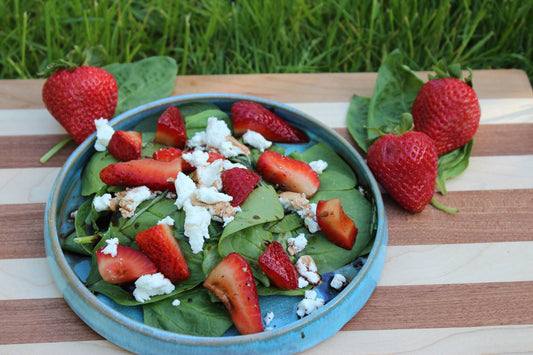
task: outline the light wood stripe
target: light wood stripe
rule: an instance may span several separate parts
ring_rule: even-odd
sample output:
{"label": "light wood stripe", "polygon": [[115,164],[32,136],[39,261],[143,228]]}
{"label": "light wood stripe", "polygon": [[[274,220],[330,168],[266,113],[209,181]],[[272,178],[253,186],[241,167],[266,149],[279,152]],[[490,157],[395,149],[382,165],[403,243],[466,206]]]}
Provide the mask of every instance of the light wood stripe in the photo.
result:
{"label": "light wood stripe", "polygon": [[[3,136],[14,136],[38,134],[40,135],[55,134],[65,134],[65,130],[53,118],[45,109],[17,110],[11,109],[2,109],[0,112],[0,126],[4,127],[0,134]],[[533,99],[482,99],[480,102],[482,113],[481,124],[500,124],[533,123]],[[346,117],[350,100],[342,102],[295,102],[286,104],[305,113],[314,118],[327,124],[331,127],[346,128]]]}
{"label": "light wood stripe", "polygon": [[121,348],[106,340],[94,340],[90,341],[70,341],[40,343],[26,344],[14,344],[0,345],[0,354],[22,354],[45,355],[68,355],[72,354],[83,355],[92,355],[96,354],[101,355],[124,354],[131,354],[131,353]]}
{"label": "light wood stripe", "polygon": [[11,204],[44,203],[47,201],[54,182],[61,168],[45,168],[11,169],[0,169],[0,204]]}
{"label": "light wood stripe", "polygon": [[[378,286],[425,285],[442,284],[479,283],[488,283],[510,281],[533,281],[533,264],[529,261],[533,259],[533,241],[528,242],[513,242],[429,245],[389,246],[387,250],[387,257],[382,277]],[[62,297],[56,289],[45,258],[25,258],[23,259],[8,259],[0,260],[0,284],[12,286],[0,290],[0,300],[12,300],[16,299]]]}
{"label": "light wood stripe", "polygon": [[[377,287],[366,305],[343,328],[341,333],[345,331],[410,329],[414,330],[422,328],[455,328],[508,325],[512,326],[533,324],[533,309],[530,302],[533,289],[533,282],[508,282],[502,283],[462,284],[415,286],[385,286]],[[95,340],[102,339],[73,313],[63,299],[59,298],[43,299],[13,300],[0,300],[0,307],[3,315],[0,319],[0,344],[8,344]]]}

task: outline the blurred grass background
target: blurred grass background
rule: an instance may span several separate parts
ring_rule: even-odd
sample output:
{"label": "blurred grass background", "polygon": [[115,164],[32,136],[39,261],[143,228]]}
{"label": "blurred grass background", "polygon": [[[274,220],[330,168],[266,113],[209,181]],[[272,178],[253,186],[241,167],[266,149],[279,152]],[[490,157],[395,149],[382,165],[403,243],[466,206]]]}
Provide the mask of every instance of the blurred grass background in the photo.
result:
{"label": "blurred grass background", "polygon": [[35,78],[49,63],[62,57],[75,46],[102,45],[107,51],[106,63],[135,61],[152,55],[169,55],[177,60],[180,74],[360,72],[377,71],[385,54],[399,47],[408,58],[409,64],[414,70],[428,70],[440,59],[477,69],[517,68],[525,70],[533,82],[533,0],[424,1],[410,0],[325,0],[321,1],[301,0],[251,0],[247,1],[211,0],[184,1],[152,0],[139,1],[90,0],[2,0],[0,6],[0,78]]}

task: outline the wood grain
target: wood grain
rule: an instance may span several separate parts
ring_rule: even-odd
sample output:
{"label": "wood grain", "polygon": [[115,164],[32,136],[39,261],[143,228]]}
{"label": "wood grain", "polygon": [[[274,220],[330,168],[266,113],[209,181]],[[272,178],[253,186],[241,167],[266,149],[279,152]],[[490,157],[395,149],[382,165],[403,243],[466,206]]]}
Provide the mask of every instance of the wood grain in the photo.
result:
{"label": "wood grain", "polygon": [[[376,79],[378,73],[323,73],[321,74],[254,74],[232,75],[202,75],[178,76],[172,96],[199,93],[231,93],[255,96],[282,102],[326,102],[349,101],[354,94],[362,96],[371,96]],[[474,88],[480,98],[529,98],[533,96],[528,78],[525,71],[511,69],[507,70],[474,70]],[[4,109],[20,109],[43,108],[41,92],[45,79],[22,80],[1,80],[0,85],[0,106]],[[426,81],[428,72],[418,72],[419,76]]]}
{"label": "wood grain", "polygon": [[0,259],[25,258],[44,257],[44,213],[46,204],[41,203],[35,204],[18,204],[0,205],[0,244],[3,248],[0,248]]}

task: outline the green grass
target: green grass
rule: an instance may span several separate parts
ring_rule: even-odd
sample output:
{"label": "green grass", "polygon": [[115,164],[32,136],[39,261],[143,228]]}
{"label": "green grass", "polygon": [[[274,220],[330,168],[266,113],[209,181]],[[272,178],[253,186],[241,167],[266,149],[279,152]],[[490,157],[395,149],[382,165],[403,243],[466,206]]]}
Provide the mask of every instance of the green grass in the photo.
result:
{"label": "green grass", "polygon": [[180,74],[357,72],[377,71],[385,54],[396,48],[402,49],[409,59],[411,67],[416,70],[428,70],[440,59],[459,63],[472,69],[511,68],[523,69],[533,81],[533,0],[425,1],[394,0],[382,1],[327,0],[323,1],[297,0],[236,0],[199,0],[195,1],[141,0],[122,1],[108,0],[76,1],[54,0],[3,0],[0,6],[0,78],[35,78],[49,63],[62,57],[75,46],[102,45],[107,51],[106,63],[135,61],[152,55],[169,55],[177,60]]}

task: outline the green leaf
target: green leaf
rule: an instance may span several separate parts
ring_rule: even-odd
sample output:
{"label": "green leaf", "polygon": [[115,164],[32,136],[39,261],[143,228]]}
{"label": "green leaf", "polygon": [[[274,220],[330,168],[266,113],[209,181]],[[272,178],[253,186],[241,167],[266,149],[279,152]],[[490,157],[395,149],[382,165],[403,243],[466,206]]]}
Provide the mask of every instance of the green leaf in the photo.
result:
{"label": "green leaf", "polygon": [[167,97],[173,92],[175,84],[177,72],[177,62],[172,58],[164,56],[154,56],[132,63],[115,63],[102,67],[112,74],[117,82],[118,88],[118,101],[115,113],[117,115],[135,107],[163,98]]}
{"label": "green leaf", "polygon": [[366,126],[368,125],[368,111],[371,99],[369,98],[356,95],[353,95],[350,102],[347,114],[347,127],[350,134],[360,148],[365,152],[366,152],[369,146],[368,139],[368,135]]}
{"label": "green leaf", "polygon": [[81,190],[82,196],[88,196],[92,194],[96,193],[106,186],[100,178],[100,171],[107,166],[113,163],[115,163],[119,161],[106,151],[103,152],[95,152],[85,167],[82,176],[81,180],[82,192]]}
{"label": "green leaf", "polygon": [[468,166],[475,139],[472,139],[469,143],[446,154],[439,157],[438,166],[437,181],[436,186],[443,196],[447,193],[445,182],[449,179],[458,176],[464,172]]}
{"label": "green leaf", "polygon": [[[198,288],[181,294],[176,298],[172,297],[157,303],[153,303],[143,306],[144,321],[146,325],[182,334],[216,337],[222,336],[233,324],[228,312],[224,305],[219,302],[213,303],[207,290],[202,288]],[[173,306],[172,303],[177,298],[181,303],[177,306]]]}

